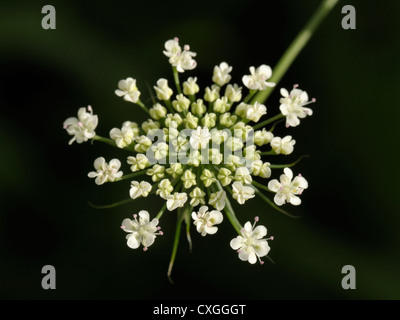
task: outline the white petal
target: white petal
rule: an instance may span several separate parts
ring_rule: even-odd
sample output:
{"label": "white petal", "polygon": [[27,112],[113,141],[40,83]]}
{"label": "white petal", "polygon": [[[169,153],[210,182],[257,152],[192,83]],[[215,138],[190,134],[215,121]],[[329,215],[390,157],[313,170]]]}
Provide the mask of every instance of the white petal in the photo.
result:
{"label": "white petal", "polygon": [[282,185],[281,184],[277,179],[272,179],[274,180],[269,181],[268,186],[269,189],[274,192],[278,192]]}
{"label": "white petal", "polygon": [[204,229],[205,229],[205,231],[209,234],[214,234],[218,231],[218,227],[212,226],[214,227],[209,227],[206,225]]}
{"label": "white petal", "polygon": [[248,253],[247,248],[242,249],[239,253],[239,255],[238,255],[240,260],[244,261],[248,261],[249,257],[249,251]]}
{"label": "white petal", "polygon": [[122,230],[124,230],[126,232],[132,232],[136,230],[136,228],[135,224],[133,224],[131,220],[127,218],[125,219],[124,219],[121,225],[122,226],[123,226]]}
{"label": "white petal", "polygon": [[144,224],[148,224],[149,222],[150,215],[149,214],[146,210],[141,210],[138,214],[140,218],[139,220],[142,225]]}
{"label": "white petal", "polygon": [[290,197],[290,202],[291,204],[296,206],[301,204],[301,199],[299,197],[292,194]]}
{"label": "white petal", "polygon": [[257,255],[260,257],[266,256],[269,252],[270,250],[270,248],[267,241],[265,240],[259,240],[253,242],[253,247]]}
{"label": "white petal", "polygon": [[277,193],[274,198],[274,202],[279,206],[283,205],[285,202],[285,195],[281,194],[282,193]]}
{"label": "white petal", "polygon": [[147,233],[143,234],[143,238],[142,243],[145,247],[149,247],[150,246],[154,243],[156,236],[154,234],[146,232]]}
{"label": "white petal", "polygon": [[255,227],[253,231],[253,237],[256,239],[260,239],[267,235],[267,230],[265,226],[260,225],[256,227]]}
{"label": "white petal", "polygon": [[136,232],[132,234],[131,234],[128,239],[127,244],[130,248],[135,249],[139,247],[140,245],[140,235]]}
{"label": "white petal", "polygon": [[285,175],[286,175],[291,181],[293,177],[293,173],[291,169],[287,167],[285,169],[284,167],[284,171],[283,169]]}
{"label": "white petal", "polygon": [[257,257],[255,253],[256,252],[251,251],[248,256],[248,262],[251,264],[255,264],[257,261]]}
{"label": "white petal", "polygon": [[223,220],[223,216],[221,212],[216,210],[214,210],[210,212],[210,219],[214,220],[213,221],[213,224],[220,224]]}
{"label": "white petal", "polygon": [[244,238],[240,236],[237,236],[237,237],[231,240],[230,243],[231,248],[235,250],[239,249],[243,244]]}
{"label": "white petal", "polygon": [[94,162],[94,168],[98,170],[102,170],[103,168],[104,163],[105,165],[105,161],[104,157],[101,157],[97,158]]}

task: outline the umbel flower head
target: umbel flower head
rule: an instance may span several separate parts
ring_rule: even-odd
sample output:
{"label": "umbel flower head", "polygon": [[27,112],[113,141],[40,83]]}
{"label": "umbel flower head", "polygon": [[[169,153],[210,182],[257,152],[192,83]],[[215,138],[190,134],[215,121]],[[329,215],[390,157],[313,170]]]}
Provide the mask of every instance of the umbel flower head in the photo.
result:
{"label": "umbel flower head", "polygon": [[[242,83],[231,83],[233,67],[225,61],[214,67],[210,85],[201,89],[195,76],[185,77],[182,86],[180,76],[196,67],[195,54],[188,45],[181,46],[177,37],[165,42],[163,53],[172,67],[173,79],[160,78],[153,87],[156,99],[150,107],[141,101],[140,83],[133,76],[119,81],[115,95],[126,101],[137,105],[149,115],[148,119],[140,124],[130,121],[125,121],[109,131],[109,138],[96,135],[95,131],[98,120],[91,107],[78,109],[78,118],[68,118],[64,123],[64,127],[72,138],[69,143],[81,143],[91,139],[102,142],[129,152],[125,159],[112,159],[108,164],[103,156],[94,161],[94,170],[87,175],[99,185],[127,180],[126,194],[127,200],[122,200],[112,205],[124,204],[139,198],[159,199],[161,209],[151,221],[149,212],[143,209],[138,214],[134,211],[134,219],[123,219],[122,228],[127,234],[128,247],[135,249],[142,245],[146,251],[154,243],[157,235],[161,235],[158,225],[162,218],[178,218],[173,252],[177,249],[181,224],[185,221],[188,226],[188,240],[191,223],[202,236],[214,234],[229,221],[238,234],[230,243],[231,247],[239,252],[239,259],[253,264],[269,254],[270,249],[268,242],[272,237],[265,239],[267,231],[265,226],[256,226],[247,221],[243,227],[240,221],[247,218],[235,214],[233,206],[243,206],[258,197],[279,211],[286,213],[279,207],[287,203],[298,206],[301,201],[299,197],[308,186],[306,179],[300,175],[294,178],[290,168],[298,162],[279,164],[277,155],[286,156],[294,152],[295,141],[289,132],[282,138],[272,131],[285,117],[287,126],[283,130],[299,125],[301,119],[312,115],[312,110],[305,106],[314,100],[309,101],[307,93],[294,86],[291,92],[281,88],[282,99],[275,106],[280,113],[273,115],[273,107],[264,105],[265,101],[257,99],[257,93],[276,85],[271,79],[273,70],[267,65],[249,68],[251,74],[242,76]],[[283,170],[279,181],[271,178]],[[169,275],[175,258],[174,253],[170,263]],[[275,194],[272,200],[267,196],[268,192]],[[119,169],[125,163],[124,174]]]}

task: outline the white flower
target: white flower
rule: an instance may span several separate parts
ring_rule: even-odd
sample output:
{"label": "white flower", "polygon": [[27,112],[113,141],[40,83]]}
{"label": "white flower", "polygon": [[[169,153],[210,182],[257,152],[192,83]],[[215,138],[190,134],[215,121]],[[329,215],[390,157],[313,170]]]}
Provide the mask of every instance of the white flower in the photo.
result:
{"label": "white flower", "polygon": [[217,177],[220,182],[221,182],[222,186],[226,186],[230,184],[233,178],[232,173],[229,169],[225,168],[220,168]]}
{"label": "white flower", "polygon": [[235,151],[239,150],[243,148],[243,141],[241,138],[235,137],[229,137],[226,141],[224,145],[228,148],[233,151]]}
{"label": "white flower", "polygon": [[219,94],[220,88],[219,86],[214,84],[214,85],[211,86],[211,89],[210,87],[206,87],[205,90],[204,100],[210,102],[214,102],[220,96]]}
{"label": "white flower", "polygon": [[202,158],[201,153],[197,150],[190,150],[190,152],[187,159],[187,164],[192,166],[197,167],[201,164]]}
{"label": "white flower", "polygon": [[249,68],[250,70],[251,75],[247,75],[243,76],[242,80],[244,84],[248,89],[255,90],[264,90],[268,87],[274,87],[275,83],[265,81],[267,80],[271,77],[272,73],[272,71],[270,67],[266,65],[261,65],[256,70],[253,66]]}
{"label": "white flower", "polygon": [[202,173],[200,177],[200,179],[203,183],[205,187],[209,187],[212,183],[216,182],[216,179],[214,174],[208,169],[203,169]]}
{"label": "white flower", "polygon": [[250,199],[254,197],[254,190],[253,188],[248,186],[244,186],[241,182],[237,181],[236,181],[232,184],[233,198],[240,204],[244,204],[246,200]]}
{"label": "white flower", "polygon": [[252,178],[249,171],[247,167],[241,167],[237,169],[236,168],[235,177],[234,175],[235,180],[240,182],[243,184],[251,184],[252,182]]}
{"label": "white flower", "polygon": [[157,86],[152,87],[155,89],[157,97],[160,100],[169,100],[173,93],[172,89],[168,87],[168,80],[162,78],[157,81]]}
{"label": "white flower", "polygon": [[243,166],[243,164],[244,160],[240,157],[236,155],[229,154],[226,160],[226,161],[225,165],[232,171],[234,171],[238,168]]}
{"label": "white flower", "polygon": [[291,126],[294,127],[300,124],[299,118],[305,118],[308,114],[310,117],[313,113],[312,109],[304,107],[304,106],[316,101],[313,98],[312,101],[308,101],[308,97],[307,92],[298,89],[296,84],[290,93],[285,89],[283,87],[280,91],[280,93],[284,97],[280,99],[280,110],[285,117],[286,115],[286,125],[287,127]]}
{"label": "white flower", "polygon": [[217,191],[219,192],[211,193],[209,200],[209,204],[219,211],[221,211],[223,210],[225,206],[226,192],[224,191]]}
{"label": "white flower", "polygon": [[206,194],[198,187],[197,187],[195,188],[194,188],[190,194],[189,194],[191,198],[190,205],[193,207],[195,207],[199,205],[200,204],[205,204],[205,202],[204,198]]}
{"label": "white flower", "polygon": [[135,199],[139,197],[147,197],[150,192],[152,188],[151,184],[145,181],[141,181],[140,183],[137,181],[131,181],[130,196],[133,199]]}
{"label": "white flower", "polygon": [[94,182],[98,185],[104,184],[104,183],[109,181],[112,182],[121,177],[123,173],[122,171],[117,171],[120,169],[121,163],[118,159],[112,159],[109,164],[105,160],[103,157],[98,157],[94,162],[94,167],[96,171],[89,172],[88,177],[92,178],[96,178]]}
{"label": "white flower", "polygon": [[158,188],[159,188],[156,192],[157,195],[160,195],[160,197],[166,200],[167,198],[173,190],[173,187],[169,179],[164,179],[158,184]]}
{"label": "white flower", "polygon": [[189,147],[189,143],[187,139],[181,136],[178,136],[174,141],[173,139],[172,144],[176,152],[182,152],[186,151]]}
{"label": "white flower", "polygon": [[124,100],[130,102],[136,103],[139,99],[140,94],[141,94],[136,85],[136,80],[130,77],[128,77],[128,78],[124,80],[120,80],[118,83],[118,88],[120,89],[115,90],[115,94],[120,97],[123,97]]}
{"label": "white flower", "polygon": [[188,80],[183,83],[183,93],[186,95],[193,95],[200,91],[199,85],[195,82],[197,82],[197,77],[189,77]]}
{"label": "white flower", "polygon": [[161,229],[157,226],[159,222],[155,217],[150,223],[150,217],[148,212],[144,210],[139,212],[139,221],[136,214],[134,216],[134,220],[128,219],[124,219],[121,226],[122,230],[129,233],[126,237],[128,246],[133,249],[138,248],[141,243],[144,247],[144,251],[146,251],[148,247],[152,245],[157,235],[163,235],[162,231],[156,232]]}
{"label": "white flower", "polygon": [[181,116],[177,113],[173,114],[169,113],[170,114],[167,114],[165,121],[165,126],[168,127],[175,127],[175,128],[183,122],[183,120]]}
{"label": "white flower", "polygon": [[133,141],[134,137],[135,137],[133,129],[130,126],[126,125],[127,126],[123,126],[121,129],[115,128],[111,129],[109,134],[111,139],[113,139],[119,148],[123,148],[130,145]]}
{"label": "white flower", "polygon": [[218,231],[218,227],[213,225],[220,224],[223,220],[223,216],[221,212],[216,210],[208,212],[208,206],[201,206],[197,214],[196,212],[192,212],[192,217],[194,221],[194,225],[196,226],[196,230],[203,236],[205,236],[208,234],[214,234]]}
{"label": "white flower", "polygon": [[220,86],[222,86],[228,83],[231,79],[231,75],[229,74],[232,70],[232,67],[227,64],[226,62],[222,62],[219,66],[215,66],[214,69],[213,74],[212,81]]}
{"label": "white flower", "polygon": [[149,164],[148,158],[143,154],[140,153],[135,156],[137,157],[131,156],[130,155],[127,159],[127,163],[131,165],[131,171],[134,172],[145,169]]}
{"label": "white flower", "polygon": [[[227,112],[226,112],[221,115],[220,116],[219,120],[220,124],[228,128],[229,128],[235,124],[237,120],[237,116],[235,115],[231,115],[231,113]],[[225,131],[221,131],[226,135],[227,135],[227,132]]]}
{"label": "white flower", "polygon": [[273,150],[276,154],[281,154],[288,155],[292,153],[293,152],[296,141],[289,135],[290,136],[285,136],[284,138],[276,137],[273,138],[270,143]]}
{"label": "white flower", "polygon": [[200,117],[205,113],[206,113],[207,109],[205,105],[204,106],[204,101],[201,99],[197,99],[197,101],[192,103],[191,106],[191,110],[193,114]]}
{"label": "white flower", "polygon": [[87,109],[90,112],[86,112],[86,108],[80,108],[78,111],[78,117],[71,117],[65,120],[63,124],[63,128],[66,129],[67,133],[73,137],[69,142],[69,146],[75,141],[78,143],[86,142],[89,139],[93,138],[95,135],[95,130],[97,126],[98,122],[98,115],[93,115],[93,111],[90,105]]}
{"label": "white flower", "polygon": [[289,168],[285,168],[284,173],[280,177],[280,182],[276,179],[272,180],[268,183],[268,187],[271,191],[276,192],[274,199],[275,203],[280,206],[284,204],[285,202],[290,203],[293,205],[298,205],[301,203],[301,199],[296,195],[301,195],[304,189],[308,188],[308,183],[305,178],[300,175],[296,176],[292,182],[293,175],[293,171]]}
{"label": "white flower", "polygon": [[199,118],[195,117],[190,111],[183,120],[186,129],[193,129],[197,128],[198,124]]}
{"label": "white flower", "polygon": [[166,155],[167,157],[169,147],[167,146],[169,145],[164,142],[160,142],[155,145],[153,145],[152,144],[151,149],[154,154],[154,158],[157,160],[160,160],[166,158]]}
{"label": "white flower", "polygon": [[259,226],[255,227],[255,223],[259,220],[257,216],[253,225],[249,221],[245,223],[244,227],[241,231],[241,235],[240,235],[230,241],[230,246],[239,253],[239,259],[243,261],[247,261],[251,264],[254,264],[259,260],[262,265],[263,263],[260,258],[265,256],[269,253],[270,249],[267,240],[273,240],[273,236],[267,239],[262,239],[267,233],[267,229],[263,226]]}
{"label": "white flower", "polygon": [[262,130],[258,130],[254,132],[254,143],[258,146],[260,147],[269,143],[274,137],[273,133],[269,131],[267,131],[264,127]]}
{"label": "white flower", "polygon": [[164,174],[165,168],[166,167],[157,164],[147,170],[146,174],[150,176],[152,176],[152,181],[156,182],[157,181],[162,180],[160,179],[164,178],[165,172]]}
{"label": "white flower", "polygon": [[160,104],[161,103],[157,103],[149,110],[150,114],[151,117],[156,120],[159,120],[165,117],[167,113],[167,109]]}
{"label": "white flower", "polygon": [[202,149],[207,147],[211,138],[211,135],[208,128],[206,127],[200,128],[202,127],[198,126],[197,129],[192,131],[191,136],[189,141],[193,149]]}
{"label": "white flower", "polygon": [[171,211],[172,211],[179,207],[183,207],[187,200],[187,193],[184,192],[182,193],[175,192],[174,194],[166,196],[167,200],[167,201],[166,205],[168,210]]}
{"label": "white flower", "polygon": [[216,125],[216,121],[217,117],[215,113],[206,113],[202,119],[201,121],[203,125],[204,126],[208,128],[214,128]]}
{"label": "white flower", "polygon": [[260,120],[261,116],[265,115],[267,113],[267,109],[264,105],[259,103],[260,102],[255,102],[255,104],[248,107],[246,113],[246,118],[255,122],[257,122]]}
{"label": "white flower", "polygon": [[183,72],[186,70],[190,70],[196,68],[196,61],[192,57],[196,56],[196,53],[189,51],[189,46],[185,44],[183,52],[179,44],[179,38],[175,38],[167,41],[166,40],[165,47],[166,50],[162,52],[169,58],[170,64],[176,68],[178,72]]}
{"label": "white flower", "polygon": [[187,111],[190,105],[190,100],[187,98],[182,94],[178,94],[176,97],[177,100],[173,100],[172,104],[174,108],[177,112]]}
{"label": "white flower", "polygon": [[263,163],[261,160],[255,160],[251,165],[252,174],[255,176],[259,176],[263,178],[268,178],[271,176],[271,172],[270,163],[268,162]]}
{"label": "white flower", "polygon": [[184,173],[181,178],[181,182],[182,181],[185,188],[187,189],[194,185],[196,185],[196,175],[189,169],[187,169]]}
{"label": "white flower", "polygon": [[146,152],[152,144],[152,141],[146,136],[143,135],[136,138],[136,145],[134,146],[134,150],[137,152],[142,153]]}
{"label": "white flower", "polygon": [[236,107],[235,112],[236,115],[241,117],[244,118],[246,117],[248,108],[251,106],[243,102],[242,102]]}
{"label": "white flower", "polygon": [[166,172],[172,176],[172,178],[176,178],[182,174],[183,172],[182,164],[180,163],[172,163],[174,164],[170,164],[170,167],[166,169]]}
{"label": "white flower", "polygon": [[228,99],[226,96],[222,96],[224,97],[219,98],[214,101],[213,110],[216,112],[220,113],[224,113],[230,110],[231,106],[228,101]]}
{"label": "white flower", "polygon": [[225,90],[225,94],[224,94],[228,99],[231,102],[238,102],[241,100],[242,96],[242,91],[241,93],[242,87],[240,87],[236,84],[233,85],[233,87],[230,83],[226,88]]}

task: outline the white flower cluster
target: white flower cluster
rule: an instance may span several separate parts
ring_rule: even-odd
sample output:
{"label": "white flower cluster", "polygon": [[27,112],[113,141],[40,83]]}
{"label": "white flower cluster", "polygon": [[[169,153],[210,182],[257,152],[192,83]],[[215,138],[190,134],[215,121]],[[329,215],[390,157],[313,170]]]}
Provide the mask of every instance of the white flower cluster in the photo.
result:
{"label": "white flower cluster", "polygon": [[[256,226],[248,222],[241,226],[233,211],[229,195],[241,206],[261,192],[259,188],[275,193],[273,206],[288,203],[298,206],[301,202],[299,196],[308,186],[306,179],[300,175],[294,178],[290,165],[271,165],[275,155],[290,155],[294,150],[295,141],[290,134],[283,137],[274,136],[273,130],[281,118],[286,118],[286,127],[299,125],[301,119],[312,114],[312,110],[304,106],[316,100],[309,101],[307,93],[295,87],[290,92],[281,88],[280,113],[272,118],[261,121],[267,114],[267,106],[254,99],[256,93],[276,85],[269,80],[273,73],[269,66],[250,67],[250,74],[242,77],[242,83],[248,90],[247,96],[242,100],[243,87],[236,83],[230,83],[232,68],[225,61],[214,67],[211,84],[202,93],[195,77],[189,77],[180,85],[179,74],[196,67],[195,54],[187,44],[181,48],[178,38],[166,41],[164,53],[173,69],[176,92],[170,86],[166,78],[159,79],[154,87],[157,99],[150,109],[139,100],[141,94],[134,79],[130,77],[119,81],[115,94],[129,102],[136,103],[149,114],[150,118],[141,124],[125,120],[121,127],[111,129],[108,138],[98,137],[95,132],[98,120],[91,107],[79,109],[78,118],[69,118],[64,123],[64,127],[73,138],[69,142],[81,143],[90,139],[101,141],[132,152],[125,160],[131,170],[125,175],[120,171],[121,163],[118,159],[112,159],[108,164],[102,156],[94,161],[95,170],[87,175],[98,184],[130,179],[129,195],[131,199],[156,195],[164,201],[163,209],[151,222],[149,212],[143,210],[139,212],[139,221],[134,214],[134,220],[125,219],[122,224],[123,230],[129,233],[127,237],[129,247],[136,249],[142,244],[145,250],[154,243],[156,236],[162,234],[157,226],[165,210],[172,211],[178,209],[192,219],[197,231],[203,236],[215,234],[218,229],[217,225],[223,222],[223,211],[240,235],[231,241],[231,247],[239,252],[239,258],[253,264],[268,254],[270,248],[265,238],[267,231],[264,226]],[[273,168],[285,168],[279,180],[264,181],[271,177]],[[268,161],[263,159],[263,155],[271,155]],[[271,125],[268,130],[265,125]]]}

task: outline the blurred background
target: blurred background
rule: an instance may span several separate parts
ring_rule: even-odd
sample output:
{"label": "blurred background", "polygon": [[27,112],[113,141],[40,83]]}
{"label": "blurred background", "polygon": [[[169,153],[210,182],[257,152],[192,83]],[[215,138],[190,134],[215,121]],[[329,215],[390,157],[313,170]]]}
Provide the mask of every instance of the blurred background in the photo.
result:
{"label": "blurred background", "polygon": [[[310,154],[293,169],[295,173],[301,172],[311,185],[303,194],[301,207],[285,206],[293,214],[302,215],[302,219],[292,219],[277,212],[258,199],[247,202],[245,206],[235,205],[236,214],[243,223],[257,215],[275,239],[271,244],[270,257],[276,262],[253,265],[240,261],[228,243],[236,234],[226,218],[216,235],[203,238],[192,228],[193,253],[190,253],[183,232],[173,272],[174,286],[169,283],[166,275],[172,246],[176,212],[166,212],[161,221],[165,235],[157,240],[147,253],[126,247],[125,234],[119,228],[121,221],[143,208],[155,214],[163,203],[146,198],[111,210],[96,210],[87,203],[106,204],[127,198],[129,181],[97,187],[87,176],[98,156],[123,159],[128,154],[99,143],[67,145],[70,138],[62,128],[64,119],[76,115],[78,108],[91,104],[99,118],[98,135],[107,136],[110,128],[119,127],[126,120],[140,122],[147,119],[138,107],[125,102],[114,94],[118,81],[130,76],[136,78],[144,101],[149,98],[148,90],[161,76],[173,80],[167,59],[162,53],[164,41],[177,36],[197,54],[198,67],[182,77],[197,76],[201,84],[210,85],[214,65],[226,60],[233,68],[233,82],[240,83],[249,66],[274,65],[319,4],[318,0],[252,1],[107,1],[89,3],[80,1],[15,1],[1,0],[0,8],[0,299],[400,299],[400,231],[398,148],[399,131],[397,121],[400,115],[397,95],[400,69],[399,2],[340,1],[280,82],[280,86],[290,88],[296,83],[316,99],[313,116],[302,121],[298,128],[279,128],[281,135],[291,134],[296,140],[295,152],[288,158],[273,158],[270,162],[287,163],[304,154]],[[356,7],[357,30],[343,30],[341,8],[348,3]],[[41,9],[48,3],[56,8],[56,30],[43,30]],[[57,271],[56,290],[42,290],[43,265],[53,265]],[[356,270],[356,290],[342,290],[343,265],[353,265]],[[270,116],[278,113],[279,93],[276,89],[266,103]]]}

